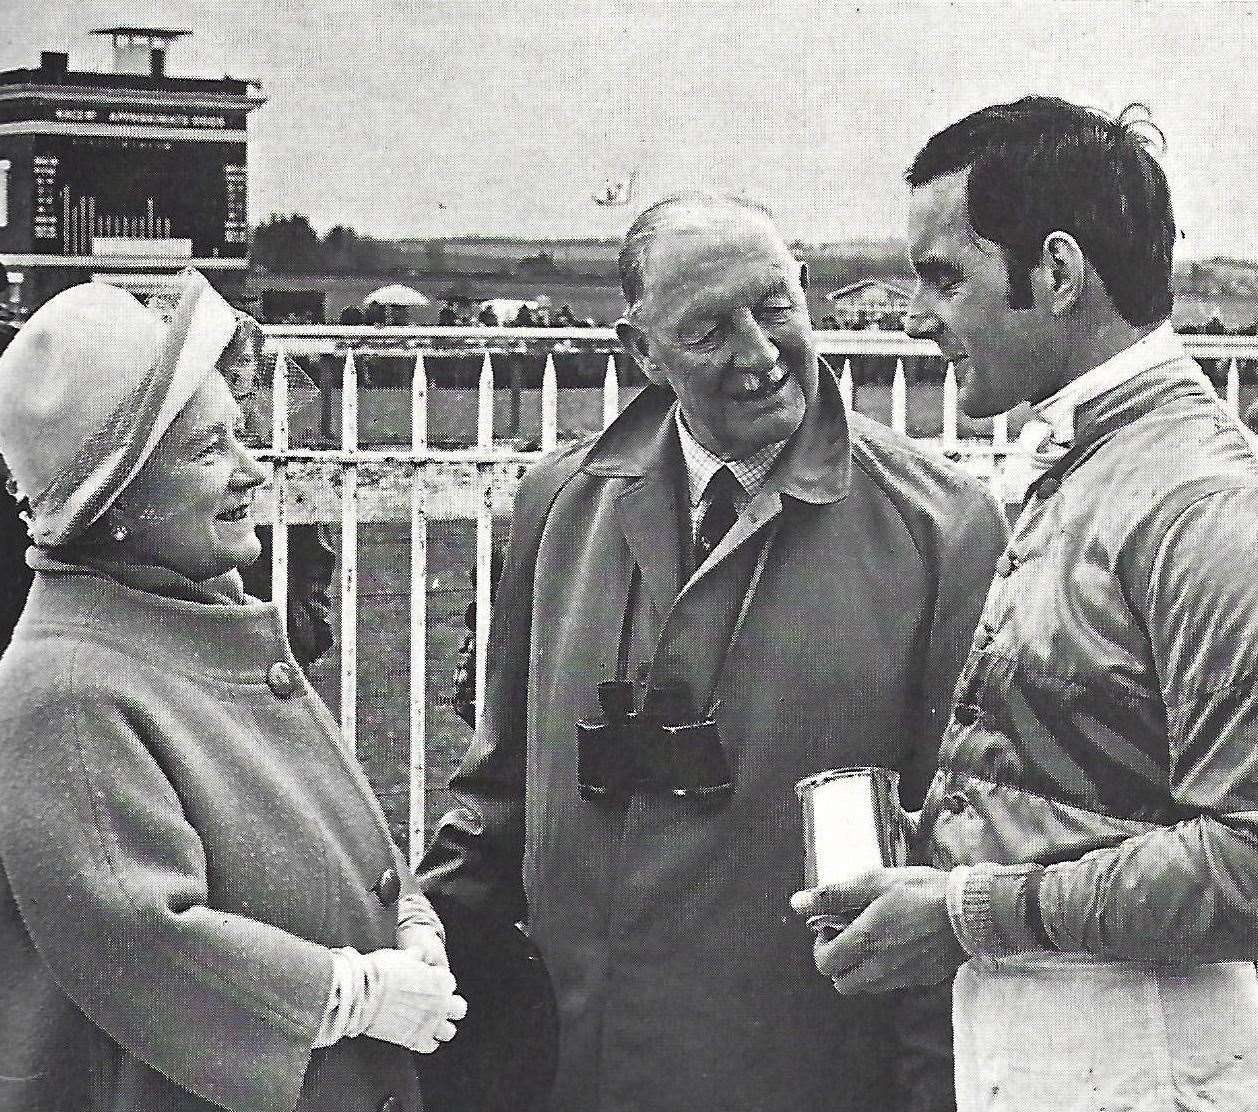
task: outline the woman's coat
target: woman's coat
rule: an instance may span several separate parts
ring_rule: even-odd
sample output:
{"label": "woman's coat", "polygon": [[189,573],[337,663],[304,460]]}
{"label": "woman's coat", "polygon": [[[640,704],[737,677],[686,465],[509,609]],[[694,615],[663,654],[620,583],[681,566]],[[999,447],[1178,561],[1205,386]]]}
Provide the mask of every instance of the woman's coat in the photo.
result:
{"label": "woman's coat", "polygon": [[394,946],[399,874],[407,876],[370,788],[323,705],[299,672],[272,604],[218,605],[178,600],[132,589],[99,574],[45,560],[0,672],[0,858],[8,881],[0,889],[0,1108],[145,1112],[223,1107],[238,1112],[377,1112],[391,1096],[390,1112],[415,1112],[419,1103],[410,1053],[364,1037],[310,1053],[331,992],[332,947],[352,946],[362,952]]}

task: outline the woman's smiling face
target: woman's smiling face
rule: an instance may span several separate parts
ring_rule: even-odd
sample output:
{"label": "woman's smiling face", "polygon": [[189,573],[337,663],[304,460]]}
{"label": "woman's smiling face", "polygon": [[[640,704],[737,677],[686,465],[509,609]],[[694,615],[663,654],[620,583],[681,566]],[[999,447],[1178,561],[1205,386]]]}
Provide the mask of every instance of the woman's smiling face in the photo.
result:
{"label": "woman's smiling face", "polygon": [[254,562],[261,552],[250,510],[253,492],[266,474],[240,442],[241,412],[221,374],[210,374],[160,440],[156,449],[118,501],[114,515],[127,527],[127,537],[112,546],[111,555],[120,560],[165,567],[198,583]]}

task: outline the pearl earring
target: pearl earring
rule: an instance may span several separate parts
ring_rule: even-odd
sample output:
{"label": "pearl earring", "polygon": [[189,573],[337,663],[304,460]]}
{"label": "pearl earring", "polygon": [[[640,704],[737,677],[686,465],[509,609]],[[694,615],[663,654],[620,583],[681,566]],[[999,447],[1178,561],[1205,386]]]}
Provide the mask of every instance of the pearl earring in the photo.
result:
{"label": "pearl earring", "polygon": [[129,535],[129,530],[125,524],[119,523],[112,528],[111,533],[113,540],[120,543],[126,540]]}

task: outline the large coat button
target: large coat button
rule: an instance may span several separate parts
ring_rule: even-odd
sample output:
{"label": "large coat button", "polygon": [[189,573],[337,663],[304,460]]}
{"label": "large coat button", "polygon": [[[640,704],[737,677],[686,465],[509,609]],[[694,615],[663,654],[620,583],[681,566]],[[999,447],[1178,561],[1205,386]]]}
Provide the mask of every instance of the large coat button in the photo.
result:
{"label": "large coat button", "polygon": [[297,678],[293,666],[286,662],[280,661],[271,666],[267,674],[267,683],[275,695],[281,698],[288,698],[297,690]]}
{"label": "large coat button", "polygon": [[996,575],[1002,578],[1008,577],[1016,567],[1016,559],[1006,552],[1000,556],[995,567]]}
{"label": "large coat button", "polygon": [[973,645],[975,649],[980,650],[986,649],[991,643],[993,639],[993,630],[988,624],[982,623],[975,632]]}
{"label": "large coat button", "polygon": [[398,874],[393,868],[388,868],[382,874],[374,889],[375,892],[382,903],[387,906],[395,902],[399,898],[401,884]]}
{"label": "large coat button", "polygon": [[968,726],[974,724],[979,719],[979,708],[973,704],[961,703],[953,709],[953,717],[958,724],[964,726]]}
{"label": "large coat button", "polygon": [[1041,500],[1048,499],[1059,491],[1061,484],[1059,480],[1052,476],[1048,476],[1040,480],[1036,488],[1036,494]]}

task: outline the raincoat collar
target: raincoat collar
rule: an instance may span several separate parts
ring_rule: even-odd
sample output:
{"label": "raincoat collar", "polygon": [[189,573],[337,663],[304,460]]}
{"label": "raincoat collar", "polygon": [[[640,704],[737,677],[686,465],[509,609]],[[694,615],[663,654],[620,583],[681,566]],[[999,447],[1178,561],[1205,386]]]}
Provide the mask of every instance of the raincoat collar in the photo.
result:
{"label": "raincoat collar", "polygon": [[[818,396],[809,404],[800,427],[790,440],[765,483],[765,490],[817,505],[838,502],[849,489],[851,470],[851,449],[848,423],[838,385],[824,363],[818,365]],[[673,409],[677,403],[672,390],[651,384],[637,396],[595,442],[582,465],[585,472],[603,477],[638,478],[659,472],[674,460],[670,445],[676,442]]]}

